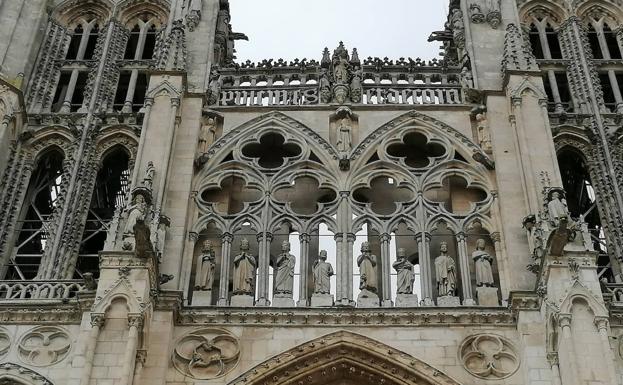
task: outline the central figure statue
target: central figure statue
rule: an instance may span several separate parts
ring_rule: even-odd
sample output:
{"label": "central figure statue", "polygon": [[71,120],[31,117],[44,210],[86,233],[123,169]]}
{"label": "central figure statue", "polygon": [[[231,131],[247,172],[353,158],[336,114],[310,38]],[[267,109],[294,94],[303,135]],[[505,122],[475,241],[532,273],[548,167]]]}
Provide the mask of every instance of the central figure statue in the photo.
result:
{"label": "central figure statue", "polygon": [[454,261],[448,254],[448,247],[446,242],[441,242],[440,247],[440,255],[435,260],[435,268],[438,291],[438,296],[456,296],[456,266]]}
{"label": "central figure statue", "polygon": [[357,258],[357,264],[360,270],[360,290],[367,290],[373,293],[377,293],[377,275],[376,271],[377,261],[377,257],[371,253],[370,245],[369,242],[363,242],[361,249],[362,254]]}
{"label": "central figure statue", "polygon": [[276,272],[274,286],[276,295],[286,295],[291,297],[293,293],[294,272],[296,261],[295,256],[290,253],[290,244],[287,240],[282,243],[282,253],[278,255],[276,266]]}
{"label": "central figure statue", "polygon": [[249,243],[247,239],[242,239],[240,247],[240,254],[234,258],[233,285],[233,295],[254,295],[254,287],[255,271],[257,266],[257,262],[254,256],[249,253]]}

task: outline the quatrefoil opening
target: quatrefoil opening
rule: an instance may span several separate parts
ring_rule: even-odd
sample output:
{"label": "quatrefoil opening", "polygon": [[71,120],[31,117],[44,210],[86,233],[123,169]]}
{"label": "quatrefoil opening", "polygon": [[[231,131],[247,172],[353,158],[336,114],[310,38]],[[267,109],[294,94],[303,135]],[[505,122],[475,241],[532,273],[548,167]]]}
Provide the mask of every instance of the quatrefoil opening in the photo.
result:
{"label": "quatrefoil opening", "polygon": [[425,135],[417,132],[410,132],[405,135],[401,143],[395,143],[388,146],[386,150],[387,154],[393,157],[403,159],[407,166],[413,168],[423,168],[428,166],[432,163],[432,159],[440,157],[446,154],[446,149],[441,145],[437,143],[431,143]]}
{"label": "quatrefoil opening", "polygon": [[178,341],[174,350],[172,359],[175,367],[179,372],[194,379],[207,380],[218,378],[226,374],[236,366],[240,357],[240,346],[237,338],[224,331],[216,329],[203,329],[190,333],[183,337]]}
{"label": "quatrefoil opening", "polygon": [[443,178],[441,186],[435,186],[427,189],[424,193],[426,199],[433,202],[441,203],[448,212],[455,214],[463,214],[471,212],[475,205],[485,200],[488,196],[487,192],[480,188],[475,186],[469,186],[467,181],[463,177],[454,175]]}
{"label": "quatrefoil opening", "polygon": [[274,194],[275,199],[280,202],[288,203],[293,212],[303,215],[311,215],[317,213],[322,207],[335,201],[337,197],[337,193],[332,189],[320,186],[316,179],[308,176],[302,176],[296,178],[291,186],[278,189]]}
{"label": "quatrefoil opening", "polygon": [[242,153],[245,157],[258,159],[257,161],[260,166],[267,169],[275,169],[284,165],[288,158],[293,158],[299,156],[302,151],[298,145],[291,143],[285,143],[285,139],[282,135],[275,133],[268,133],[260,137],[259,142],[249,143],[242,148]]}
{"label": "quatrefoil opening", "polygon": [[244,209],[246,204],[258,201],[262,196],[261,191],[247,187],[247,183],[242,177],[232,176],[222,180],[219,187],[214,187],[208,188],[201,192],[201,199],[208,203],[212,203],[215,210],[220,213],[229,215],[239,213]]}
{"label": "quatrefoil opening", "polygon": [[353,193],[353,198],[356,202],[369,205],[371,210],[375,213],[381,215],[388,215],[393,214],[397,209],[399,203],[410,202],[413,198],[413,193],[408,189],[403,187],[399,187],[393,178],[384,176],[380,176],[371,180],[370,187],[357,188]]}
{"label": "quatrefoil opening", "polygon": [[460,356],[465,369],[473,375],[480,378],[487,379],[500,379],[508,377],[514,373],[519,367],[519,358],[516,353],[513,345],[507,340],[499,336],[490,334],[479,334],[467,338],[461,345],[460,352]]}

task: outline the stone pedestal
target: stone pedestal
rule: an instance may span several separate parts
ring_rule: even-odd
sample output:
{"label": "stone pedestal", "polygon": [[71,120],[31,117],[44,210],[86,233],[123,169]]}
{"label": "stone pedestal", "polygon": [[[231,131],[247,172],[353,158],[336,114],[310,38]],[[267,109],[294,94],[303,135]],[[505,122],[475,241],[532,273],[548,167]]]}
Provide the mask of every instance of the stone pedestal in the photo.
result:
{"label": "stone pedestal", "polygon": [[422,306],[426,307],[430,307],[435,306],[435,304],[431,298],[424,298],[423,301]]}
{"label": "stone pedestal", "polygon": [[312,295],[311,302],[311,307],[329,307],[333,306],[333,296],[330,294],[323,294],[315,293]]}
{"label": "stone pedestal", "polygon": [[458,307],[461,305],[459,297],[451,296],[442,296],[437,298],[437,306],[444,307]]}
{"label": "stone pedestal", "polygon": [[254,297],[250,295],[233,295],[230,302],[232,307],[253,307],[254,305]]}
{"label": "stone pedestal", "polygon": [[463,301],[463,305],[466,306],[476,306],[476,302],[475,300],[470,298],[471,299],[466,299]]}
{"label": "stone pedestal", "polygon": [[419,305],[418,298],[416,294],[397,294],[396,302],[395,306],[398,307],[418,307]]}
{"label": "stone pedestal", "polygon": [[499,306],[498,292],[498,288],[492,287],[477,287],[477,293],[478,305],[481,306],[495,307]]}
{"label": "stone pedestal", "polygon": [[293,299],[291,297],[275,295],[273,298],[272,302],[272,306],[275,307],[295,307],[295,303]]}
{"label": "stone pedestal", "polygon": [[206,290],[204,291],[194,291],[193,294],[191,305],[194,306],[211,306],[212,304],[212,291],[210,290]]}
{"label": "stone pedestal", "polygon": [[369,291],[364,289],[359,294],[357,300],[357,307],[366,308],[376,307],[380,307],[380,303],[378,295]]}

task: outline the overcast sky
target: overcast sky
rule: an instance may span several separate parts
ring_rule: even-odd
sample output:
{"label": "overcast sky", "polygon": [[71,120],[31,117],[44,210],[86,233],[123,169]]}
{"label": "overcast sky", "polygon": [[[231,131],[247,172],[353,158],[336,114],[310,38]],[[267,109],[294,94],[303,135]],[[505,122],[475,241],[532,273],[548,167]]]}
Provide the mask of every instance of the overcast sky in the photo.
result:
{"label": "overcast sky", "polygon": [[418,57],[430,59],[438,56],[439,42],[426,43],[431,31],[442,30],[446,19],[448,0],[230,0],[233,30],[247,34],[250,38],[250,42],[238,41],[236,45],[238,61],[285,58],[284,59],[304,58],[320,60],[323,48],[327,45],[332,51],[342,39],[350,52],[354,46],[358,49],[361,60],[369,56],[386,57],[396,59],[403,57]]}

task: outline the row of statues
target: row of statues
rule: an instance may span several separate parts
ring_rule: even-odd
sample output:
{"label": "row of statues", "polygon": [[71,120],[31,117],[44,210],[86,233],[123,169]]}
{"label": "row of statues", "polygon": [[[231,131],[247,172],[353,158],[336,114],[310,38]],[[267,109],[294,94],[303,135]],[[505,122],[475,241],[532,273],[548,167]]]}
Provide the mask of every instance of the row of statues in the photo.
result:
{"label": "row of statues", "polygon": [[[248,240],[242,239],[240,246],[240,253],[233,258],[233,272],[232,279],[234,295],[254,295],[255,279],[258,262],[255,256],[251,253]],[[456,262],[448,253],[448,243],[441,242],[438,255],[434,260],[434,270],[438,296],[457,296],[457,273]],[[285,240],[282,244],[282,252],[277,256],[274,266],[274,295],[291,298],[293,294],[296,258],[290,251],[290,243]],[[364,242],[361,247],[361,254],[356,258],[359,269],[359,289],[363,292],[376,294],[378,290],[378,257],[372,254],[369,242]],[[216,258],[211,241],[207,240],[202,244],[202,251],[197,260],[194,289],[198,291],[212,290],[216,270]],[[477,287],[494,287],[493,263],[494,259],[486,250],[486,243],[484,239],[478,239],[472,257]],[[400,247],[397,251],[397,258],[392,267],[397,273],[397,294],[413,294],[413,287],[415,280],[414,265],[408,258],[406,249]],[[333,267],[327,260],[327,250],[321,250],[317,259],[312,266],[313,294],[329,294],[331,290],[330,278],[334,275]]]}

